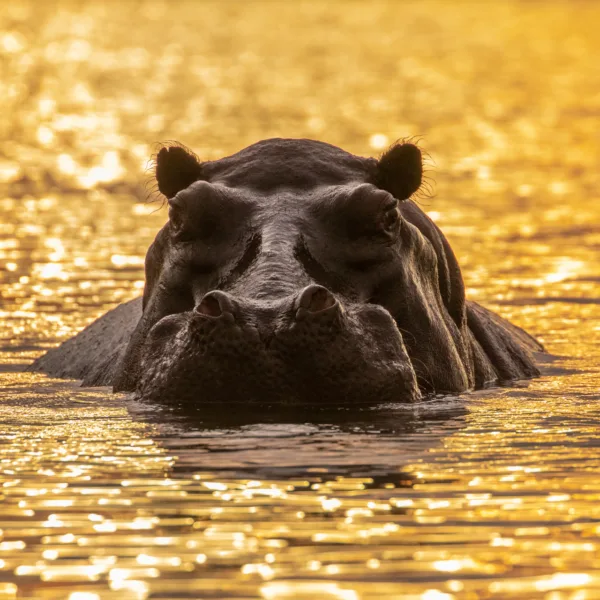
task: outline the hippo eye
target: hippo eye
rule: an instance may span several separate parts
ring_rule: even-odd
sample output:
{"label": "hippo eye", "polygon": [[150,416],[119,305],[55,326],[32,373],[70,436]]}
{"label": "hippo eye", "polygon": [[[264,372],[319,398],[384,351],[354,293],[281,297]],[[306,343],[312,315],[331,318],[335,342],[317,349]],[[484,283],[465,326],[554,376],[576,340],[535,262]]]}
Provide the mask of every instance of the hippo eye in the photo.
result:
{"label": "hippo eye", "polygon": [[359,242],[369,241],[376,243],[388,244],[393,242],[399,229],[399,225],[402,220],[399,208],[399,201],[387,192],[376,188],[371,184],[364,183],[357,186],[353,184],[332,189],[329,196],[324,196],[322,202],[316,203],[313,209],[316,215],[334,231],[348,240]]}
{"label": "hippo eye", "polygon": [[184,223],[183,216],[184,218],[183,212],[180,207],[171,205],[169,207],[169,219],[171,226],[171,230],[174,235],[180,235],[183,230]]}
{"label": "hippo eye", "polygon": [[381,218],[380,223],[380,227],[385,233],[389,235],[395,233],[401,220],[397,201],[394,202],[385,207],[384,212]]}
{"label": "hippo eye", "polygon": [[395,207],[392,209],[387,211],[384,216],[382,221],[382,225],[385,230],[388,231],[395,229],[396,226],[399,221],[400,216],[397,207]]}
{"label": "hippo eye", "polygon": [[240,213],[244,212],[245,206],[242,202],[227,196],[217,187],[203,181],[197,181],[169,200],[169,214],[170,230],[174,241],[183,243],[203,240],[209,243],[213,243],[228,236],[231,229],[230,225],[233,221],[240,220]]}

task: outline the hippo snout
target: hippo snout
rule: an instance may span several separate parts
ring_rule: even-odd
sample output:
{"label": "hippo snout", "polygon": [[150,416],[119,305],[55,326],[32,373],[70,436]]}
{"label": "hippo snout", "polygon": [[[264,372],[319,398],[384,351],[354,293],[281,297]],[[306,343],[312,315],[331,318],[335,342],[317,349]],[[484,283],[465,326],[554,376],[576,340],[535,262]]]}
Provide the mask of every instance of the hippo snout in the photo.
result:
{"label": "hippo snout", "polygon": [[[294,315],[297,321],[319,317],[329,316],[333,317],[337,314],[341,314],[342,310],[341,305],[332,292],[319,285],[313,284],[304,288],[292,299],[291,303]],[[241,304],[230,294],[219,289],[205,294],[200,303],[195,306],[194,313],[202,318],[217,319],[232,323],[243,314]]]}
{"label": "hippo snout", "polygon": [[[253,301],[245,298],[237,298],[230,293],[219,290],[208,292],[194,308],[190,317],[190,326],[197,334],[212,337],[213,346],[222,346],[227,344],[228,336],[242,335],[249,340],[257,337],[264,342],[296,335],[298,342],[300,337],[316,340],[319,334],[333,334],[335,327],[343,328],[344,310],[342,305],[332,292],[320,285],[312,284],[290,297],[275,303]],[[315,328],[311,339],[310,328]],[[161,322],[155,327],[162,329]]]}
{"label": "hippo snout", "polygon": [[191,311],[166,317],[151,329],[142,351],[142,375],[138,387],[140,395],[165,400],[205,402],[337,402],[413,400],[419,397],[418,385],[400,334],[391,316],[383,307],[372,305],[343,305],[341,300],[323,285],[310,284],[291,296],[275,302],[264,302],[236,296],[220,289],[207,292]]}

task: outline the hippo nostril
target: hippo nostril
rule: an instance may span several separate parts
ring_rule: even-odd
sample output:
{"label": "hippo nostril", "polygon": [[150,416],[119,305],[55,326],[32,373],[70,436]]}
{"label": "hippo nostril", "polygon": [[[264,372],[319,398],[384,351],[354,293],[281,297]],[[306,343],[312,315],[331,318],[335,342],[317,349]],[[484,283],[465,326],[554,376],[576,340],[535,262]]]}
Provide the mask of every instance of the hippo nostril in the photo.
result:
{"label": "hippo nostril", "polygon": [[215,319],[222,318],[233,323],[234,319],[234,305],[228,294],[220,291],[214,291],[206,294],[198,305],[194,309],[195,313],[204,317],[209,317]]}
{"label": "hippo nostril", "polygon": [[311,314],[317,314],[327,312],[338,304],[336,299],[332,293],[324,287],[317,285],[310,285],[301,292],[298,298],[297,303],[296,318],[300,320]]}
{"label": "hippo nostril", "polygon": [[317,285],[313,285],[306,288],[301,294],[299,303],[300,307],[304,308],[311,312],[316,313],[331,307],[335,304],[335,297],[325,288]]}
{"label": "hippo nostril", "polygon": [[213,317],[219,317],[223,312],[219,303],[217,299],[213,296],[208,295],[204,297],[200,304],[195,308],[196,312],[203,315]]}

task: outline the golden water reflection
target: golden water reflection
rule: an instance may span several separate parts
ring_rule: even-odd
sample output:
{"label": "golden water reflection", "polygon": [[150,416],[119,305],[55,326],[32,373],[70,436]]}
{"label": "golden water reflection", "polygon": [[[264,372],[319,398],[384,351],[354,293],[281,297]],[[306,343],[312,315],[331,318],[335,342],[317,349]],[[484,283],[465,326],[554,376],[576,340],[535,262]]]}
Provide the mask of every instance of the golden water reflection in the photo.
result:
{"label": "golden water reflection", "polygon": [[[599,303],[600,196],[599,8],[595,3],[472,3],[278,3],[186,3],[148,2],[121,3],[13,2],[0,8],[0,131],[5,143],[0,154],[0,485],[0,598],[93,600],[114,598],[419,599],[532,598],[582,600],[600,598]],[[179,414],[136,404],[105,389],[80,389],[74,384],[18,372],[18,368],[121,301],[141,293],[144,251],[167,216],[153,196],[144,167],[158,140],[179,139],[210,160],[260,139],[276,135],[317,137],[362,154],[377,154],[398,137],[417,135],[431,155],[436,195],[418,200],[449,237],[463,267],[468,294],[529,329],[556,355],[540,380],[406,409],[390,406],[362,412]]]}

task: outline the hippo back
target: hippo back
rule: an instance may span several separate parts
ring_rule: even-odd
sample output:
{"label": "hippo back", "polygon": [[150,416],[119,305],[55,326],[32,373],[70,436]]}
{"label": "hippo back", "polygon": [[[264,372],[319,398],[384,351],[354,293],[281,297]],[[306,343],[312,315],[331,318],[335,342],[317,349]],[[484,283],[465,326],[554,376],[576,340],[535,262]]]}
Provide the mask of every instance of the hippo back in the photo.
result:
{"label": "hippo back", "polygon": [[79,333],[37,359],[27,370],[44,372],[55,377],[83,380],[83,386],[111,386],[116,368],[119,363],[142,313],[142,298],[140,297],[120,305],[93,322]]}

